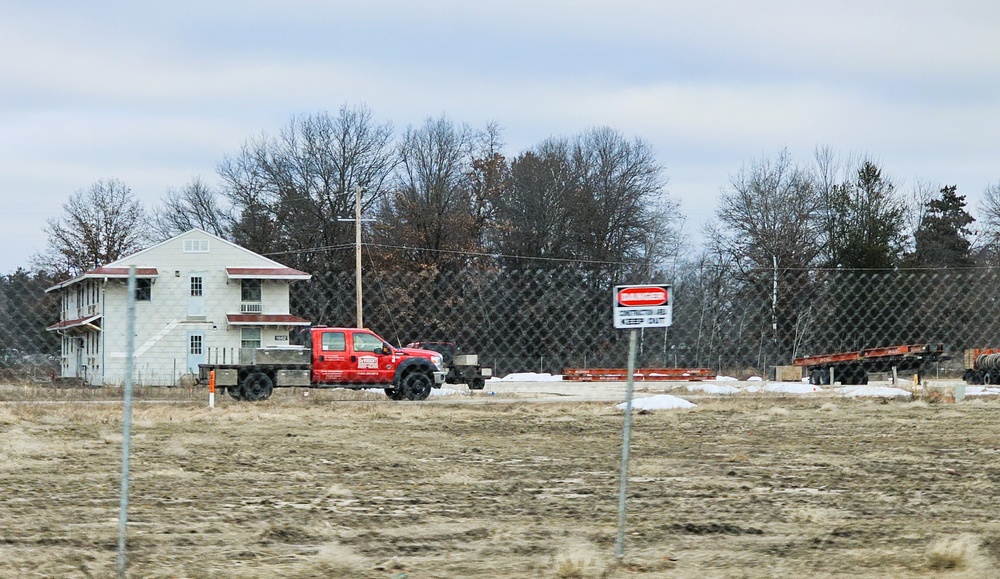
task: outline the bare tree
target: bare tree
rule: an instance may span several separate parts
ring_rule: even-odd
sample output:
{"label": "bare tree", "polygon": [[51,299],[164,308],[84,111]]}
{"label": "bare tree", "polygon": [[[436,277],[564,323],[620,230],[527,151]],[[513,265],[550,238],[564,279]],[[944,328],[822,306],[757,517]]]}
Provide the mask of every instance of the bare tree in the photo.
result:
{"label": "bare tree", "polygon": [[34,265],[55,276],[74,276],[116,260],[141,249],[148,238],[148,228],[145,210],[124,182],[114,179],[100,180],[87,189],[82,189],[71,196],[67,203],[63,205],[64,213],[61,217],[49,219],[45,228],[48,238],[48,249],[33,257]]}
{"label": "bare tree", "polygon": [[525,257],[538,259],[532,267],[565,266],[563,262],[543,260],[578,260],[589,271],[619,280],[629,277],[646,280],[666,263],[665,259],[679,248],[681,219],[677,204],[665,191],[666,180],[650,146],[640,139],[629,140],[611,128],[597,128],[571,139],[550,139],[521,155],[512,163],[509,190],[500,200],[498,233],[502,253],[515,256],[507,260],[521,265]]}
{"label": "bare tree", "polygon": [[587,132],[577,138],[572,151],[572,160],[583,190],[583,205],[576,210],[579,222],[578,236],[582,257],[596,264],[594,270],[610,274],[615,281],[631,276],[647,277],[651,271],[650,265],[662,256],[646,254],[648,249],[661,247],[659,243],[652,244],[654,234],[661,238],[678,224],[677,204],[665,194],[666,179],[650,145],[640,138],[626,139],[619,131],[603,126]]}
{"label": "bare tree", "polygon": [[153,224],[156,238],[165,239],[194,228],[198,228],[223,238],[229,238],[233,223],[232,208],[221,204],[219,194],[199,177],[195,177],[189,184],[179,190],[169,190],[162,205],[154,209]]}
{"label": "bare tree", "polygon": [[399,164],[394,179],[393,191],[380,206],[376,237],[386,245],[404,246],[411,249],[403,252],[407,260],[421,266],[435,266],[441,269],[458,269],[468,264],[468,257],[462,253],[481,250],[483,222],[476,223],[483,207],[477,207],[472,180],[477,134],[466,125],[457,125],[445,116],[435,119],[429,119],[419,128],[408,128],[399,147]]}
{"label": "bare tree", "polygon": [[505,192],[498,200],[498,222],[495,234],[499,252],[509,257],[504,260],[516,267],[525,267],[533,257],[532,267],[543,268],[565,265],[558,261],[544,261],[576,258],[573,230],[573,214],[582,202],[582,190],[571,166],[568,141],[552,139],[544,142],[514,159],[511,164],[509,181]]}
{"label": "bare tree", "polygon": [[980,215],[981,230],[979,234],[980,238],[977,243],[980,260],[991,265],[1000,264],[1000,181],[987,186],[978,207]]}
{"label": "bare tree", "polygon": [[289,125],[275,138],[262,137],[249,140],[236,156],[226,158],[217,168],[224,182],[223,192],[233,204],[235,219],[232,235],[239,244],[261,253],[287,252],[284,262],[309,271],[323,271],[349,264],[349,254],[339,250],[354,243],[354,224],[337,220],[353,216],[356,196],[355,185],[363,189],[363,206],[370,209],[384,191],[395,163],[391,142],[392,130],[390,125],[376,123],[367,108],[342,106],[335,118],[325,113],[293,118]]}
{"label": "bare tree", "polygon": [[787,150],[782,150],[775,159],[764,159],[745,165],[731,179],[729,188],[722,190],[717,211],[718,225],[708,231],[711,248],[731,261],[747,293],[741,298],[751,303],[768,304],[771,324],[759,326],[760,359],[786,357],[794,350],[799,316],[804,307],[795,301],[806,279],[800,269],[815,266],[822,250],[822,229],[817,218],[823,202],[810,171],[794,164]]}
{"label": "bare tree", "polygon": [[743,166],[739,172],[731,177],[729,188],[722,190],[717,211],[720,225],[709,232],[710,239],[720,250],[732,256],[736,266],[742,270],[754,268],[774,269],[801,268],[813,265],[821,250],[821,230],[816,218],[822,206],[822,199],[814,183],[813,175],[807,169],[794,165],[787,150],[782,150],[775,159],[763,159]]}

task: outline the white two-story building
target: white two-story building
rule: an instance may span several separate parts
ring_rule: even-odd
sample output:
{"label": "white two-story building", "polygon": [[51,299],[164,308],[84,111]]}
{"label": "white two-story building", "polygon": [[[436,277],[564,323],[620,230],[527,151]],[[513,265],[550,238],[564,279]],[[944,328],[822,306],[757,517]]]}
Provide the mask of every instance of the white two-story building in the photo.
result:
{"label": "white two-story building", "polygon": [[283,265],[202,230],[195,229],[45,290],[61,294],[61,320],[46,329],[61,335],[61,376],[81,378],[90,384],[119,384],[124,381],[128,267],[136,265],[135,314],[135,384],[176,385],[182,376],[198,373],[198,364],[240,362],[253,348],[288,345],[293,331],[311,323],[289,313],[289,283],[309,279],[309,274]]}

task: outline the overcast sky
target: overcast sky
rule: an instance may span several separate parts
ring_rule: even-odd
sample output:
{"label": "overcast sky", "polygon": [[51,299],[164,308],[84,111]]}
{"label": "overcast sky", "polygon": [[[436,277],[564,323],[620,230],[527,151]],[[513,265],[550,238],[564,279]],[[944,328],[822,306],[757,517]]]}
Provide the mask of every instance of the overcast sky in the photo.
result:
{"label": "overcast sky", "polygon": [[0,274],[28,265],[30,255],[45,248],[45,219],[59,216],[69,195],[103,178],[123,179],[148,207],[197,176],[216,182],[215,165],[253,135],[278,132],[296,113],[335,112],[342,105],[367,105],[379,122],[391,122],[398,131],[441,115],[477,128],[496,121],[502,128],[509,156],[552,136],[572,136],[595,126],[609,126],[653,144],[693,234],[714,214],[718,193],[742,164],[788,148],[794,160],[809,163],[817,145],[829,145],[840,154],[867,154],[882,162],[886,172],[908,189],[918,183],[955,184],[974,208],[987,184],[1000,182],[1000,3],[993,1],[659,1],[433,0],[411,1],[321,1],[19,2],[0,0]]}

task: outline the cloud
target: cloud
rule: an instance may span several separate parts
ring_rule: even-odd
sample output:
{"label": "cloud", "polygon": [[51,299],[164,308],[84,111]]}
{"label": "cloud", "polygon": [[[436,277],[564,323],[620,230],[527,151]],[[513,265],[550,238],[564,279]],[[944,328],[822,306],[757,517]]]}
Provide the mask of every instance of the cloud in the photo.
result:
{"label": "cloud", "polygon": [[[476,127],[497,121],[513,155],[551,136],[571,136],[594,126],[608,125],[652,143],[689,215],[711,216],[717,192],[742,163],[787,147],[796,159],[807,162],[815,145],[828,144],[840,152],[871,152],[898,178],[956,184],[973,200],[987,183],[996,182],[1000,110],[1000,51],[995,50],[1000,4],[966,1],[943,3],[932,1],[698,2],[624,0],[616,3],[572,0],[490,3],[443,0],[416,3],[379,0],[361,3],[178,0],[159,4],[101,1],[81,4],[3,3],[0,49],[12,57],[0,60],[0,196],[36,201],[2,228],[39,241],[41,226],[72,192],[102,178],[121,177],[150,203],[199,174],[211,178],[216,164],[251,136],[277,132],[295,114],[337,109],[341,104],[368,104],[377,118],[401,128],[441,114]],[[15,247],[0,264],[0,272],[25,262]]]}

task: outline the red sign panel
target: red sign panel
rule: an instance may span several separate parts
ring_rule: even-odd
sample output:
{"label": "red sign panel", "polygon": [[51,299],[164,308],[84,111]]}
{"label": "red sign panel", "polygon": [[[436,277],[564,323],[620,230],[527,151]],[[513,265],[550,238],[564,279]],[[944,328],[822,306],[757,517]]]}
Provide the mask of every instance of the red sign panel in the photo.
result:
{"label": "red sign panel", "polygon": [[631,286],[615,286],[613,295],[614,327],[624,329],[631,329],[665,327],[670,326],[672,322],[672,306],[669,285],[633,285]]}
{"label": "red sign panel", "polygon": [[625,307],[657,306],[669,303],[669,294],[667,288],[660,286],[633,286],[620,289],[617,294],[617,300],[620,306]]}

